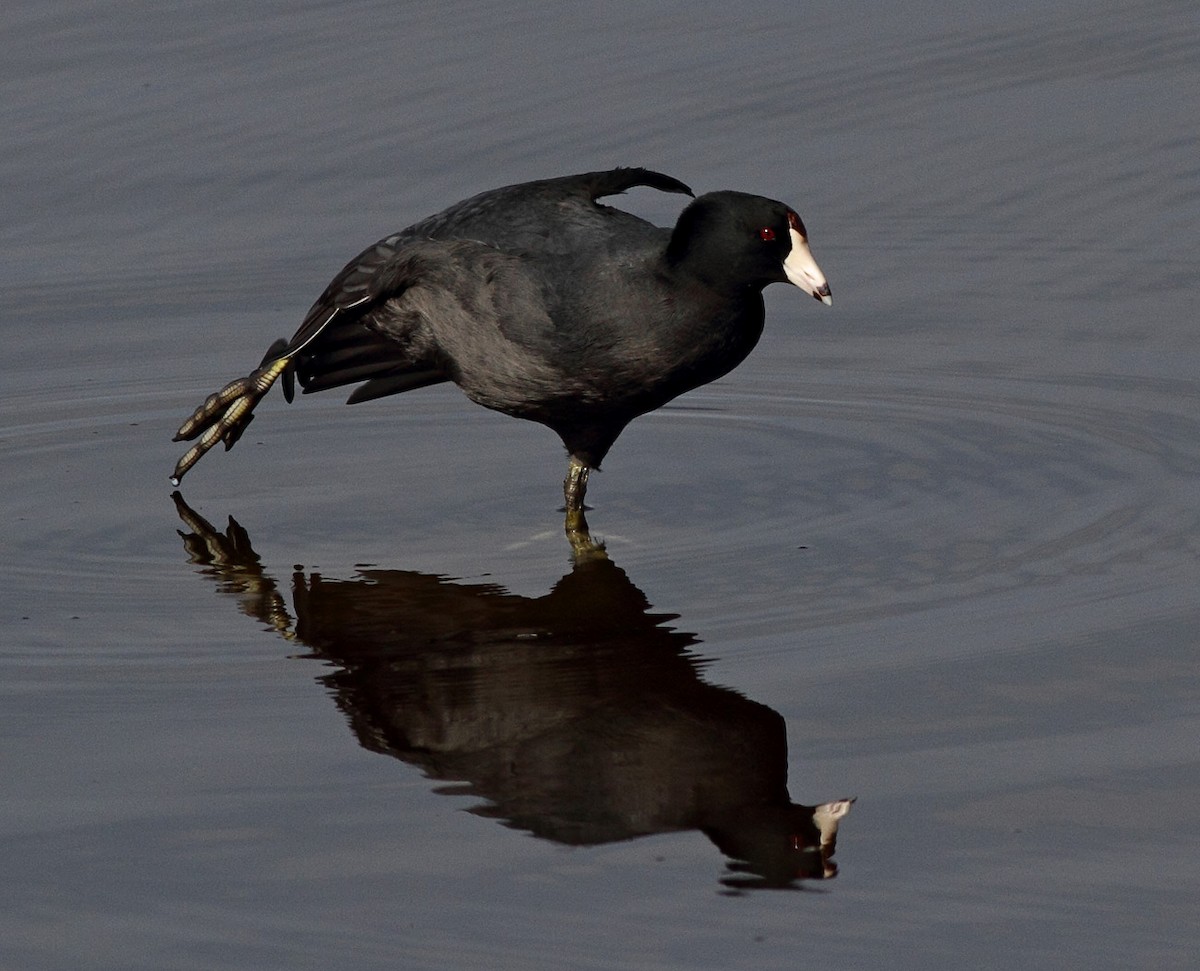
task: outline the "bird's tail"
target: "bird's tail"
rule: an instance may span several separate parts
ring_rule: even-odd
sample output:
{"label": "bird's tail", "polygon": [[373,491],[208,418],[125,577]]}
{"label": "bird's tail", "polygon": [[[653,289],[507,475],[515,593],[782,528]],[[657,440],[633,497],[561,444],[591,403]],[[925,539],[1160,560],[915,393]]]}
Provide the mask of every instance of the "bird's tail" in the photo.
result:
{"label": "bird's tail", "polygon": [[280,338],[269,347],[259,367],[246,376],[232,381],[206,399],[180,427],[172,441],[198,440],[178,461],[171,477],[172,484],[178,486],[182,478],[218,441],[223,442],[227,451],[236,443],[254,418],[253,409],[282,375],[285,395],[290,402],[294,393],[293,351],[289,351],[289,342]]}

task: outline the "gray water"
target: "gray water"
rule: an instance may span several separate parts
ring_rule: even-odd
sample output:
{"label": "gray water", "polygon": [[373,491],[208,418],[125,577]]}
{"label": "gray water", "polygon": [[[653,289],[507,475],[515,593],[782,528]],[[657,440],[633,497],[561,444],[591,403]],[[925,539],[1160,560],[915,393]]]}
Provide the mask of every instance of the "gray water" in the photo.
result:
{"label": "gray water", "polygon": [[[0,691],[0,967],[17,969],[732,968],[1194,967],[1200,890],[1200,392],[1196,273],[1200,194],[1200,16],[1191,2],[824,3],[50,4],[13,1],[2,12],[0,314],[5,333],[0,400]],[[836,301],[830,310],[784,286],[768,290],[769,328],[754,356],[730,376],[629,427],[592,483],[590,521],[611,559],[573,566],[560,527],[562,449],[551,432],[481,410],[447,387],[344,409],[337,394],[267,402],[237,450],[208,456],[171,500],[172,432],[205,394],[251,367],[360,247],[459,198],[490,186],[620,164],[651,165],[705,190],[733,187],[785,199],[802,213]],[[785,873],[754,856],[751,809],[760,795],[778,808],[857,796],[831,854],[795,853]],[[669,224],[680,200],[636,191],[622,204]]]}

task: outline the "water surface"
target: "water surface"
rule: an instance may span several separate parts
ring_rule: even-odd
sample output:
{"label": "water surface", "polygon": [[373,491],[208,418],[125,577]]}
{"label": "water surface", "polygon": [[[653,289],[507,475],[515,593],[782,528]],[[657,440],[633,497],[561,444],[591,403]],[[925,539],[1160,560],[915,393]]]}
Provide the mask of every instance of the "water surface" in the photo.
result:
{"label": "water surface", "polygon": [[[786,968],[802,960],[858,967],[1189,967],[1195,962],[1200,712],[1200,423],[1195,284],[1200,34],[1188,3],[1053,3],[898,10],[869,4],[439,5],[424,13],[381,3],[260,6],[18,3],[5,13],[0,316],[6,327],[0,442],[2,731],[0,964],[19,968]],[[550,432],[483,411],[442,387],[346,410],[337,395],[269,401],[237,450],[208,457],[171,500],[172,432],[203,395],[254,364],[272,338],[289,333],[333,272],[365,244],[480,188],[614,164],[649,164],[704,190],[736,187],[786,199],[802,212],[836,298],[831,311],[781,286],[768,291],[769,330],[751,360],[725,379],[631,425],[588,493],[610,559],[574,566],[559,528],[562,451]],[[810,807],[846,796],[858,800],[823,853]],[[626,204],[666,223],[680,201],[639,191]]]}

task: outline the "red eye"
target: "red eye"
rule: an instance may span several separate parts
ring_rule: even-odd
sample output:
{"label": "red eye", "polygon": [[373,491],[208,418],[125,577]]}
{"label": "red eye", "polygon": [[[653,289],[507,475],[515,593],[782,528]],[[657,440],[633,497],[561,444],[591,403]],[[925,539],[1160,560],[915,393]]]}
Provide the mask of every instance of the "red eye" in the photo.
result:
{"label": "red eye", "polygon": [[772,241],[776,238],[776,234],[773,228],[769,227],[762,227],[759,231],[760,238],[766,242]]}

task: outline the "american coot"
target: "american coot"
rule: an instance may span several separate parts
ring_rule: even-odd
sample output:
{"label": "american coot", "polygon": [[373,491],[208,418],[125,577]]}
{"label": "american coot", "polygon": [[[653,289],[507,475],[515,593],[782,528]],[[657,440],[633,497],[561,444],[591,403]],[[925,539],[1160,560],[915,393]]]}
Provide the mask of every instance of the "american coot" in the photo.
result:
{"label": "american coot", "polygon": [[804,225],[793,209],[763,197],[730,191],[708,192],[689,203],[670,230],[596,201],[639,185],[694,196],[688,187],[672,177],[641,168],[620,168],[509,186],[475,195],[382,240],[351,261],[323,291],[290,341],[275,341],[256,370],[209,396],[177,432],[174,441],[199,439],[175,465],[174,484],[218,441],[232,448],[253,418],[253,408],[281,376],[286,400],[292,401],[296,377],[306,393],[356,383],[350,404],[452,380],[477,404],[544,424],[559,434],[570,455],[565,487],[567,535],[585,537],[584,496],[588,479],[629,421],[729,372],[746,357],[760,338],[765,317],[761,291],[772,282],[790,282],[830,305],[830,288],[811,254]]}

